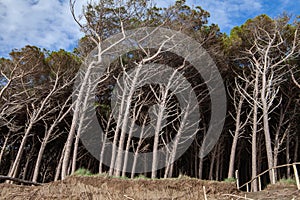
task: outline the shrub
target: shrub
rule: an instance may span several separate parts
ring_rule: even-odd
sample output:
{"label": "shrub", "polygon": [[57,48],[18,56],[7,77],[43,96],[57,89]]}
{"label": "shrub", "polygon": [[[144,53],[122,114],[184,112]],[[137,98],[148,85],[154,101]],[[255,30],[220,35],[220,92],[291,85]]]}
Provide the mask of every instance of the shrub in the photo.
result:
{"label": "shrub", "polygon": [[74,172],[74,175],[81,176],[89,176],[93,175],[89,170],[82,168],[80,168]]}
{"label": "shrub", "polygon": [[135,179],[150,179],[142,174],[138,175],[140,176],[135,177]]}
{"label": "shrub", "polygon": [[295,179],[287,178],[289,179],[284,178],[282,179],[280,179],[279,182],[284,184],[295,185],[296,185],[296,180]]}
{"label": "shrub", "polygon": [[232,177],[231,178],[227,178],[223,181],[229,183],[236,182],[236,179]]}

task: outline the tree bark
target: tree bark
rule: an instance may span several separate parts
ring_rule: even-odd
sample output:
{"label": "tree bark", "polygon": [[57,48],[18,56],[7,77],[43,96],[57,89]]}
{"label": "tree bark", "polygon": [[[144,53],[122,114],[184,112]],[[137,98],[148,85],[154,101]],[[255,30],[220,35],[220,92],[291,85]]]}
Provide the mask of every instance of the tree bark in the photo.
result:
{"label": "tree bark", "polygon": [[65,148],[65,144],[61,154],[59,161],[57,165],[56,171],[54,179],[54,181],[57,181],[58,180],[60,175],[61,175],[61,170],[63,159]]}
{"label": "tree bark", "polygon": [[243,101],[244,101],[244,97],[241,95],[239,99],[238,108],[237,106],[236,115],[235,130],[233,140],[231,149],[230,158],[228,174],[228,178],[233,178],[234,176],[234,169],[235,157],[237,145],[238,140],[240,132],[240,125],[241,127],[240,121],[240,117],[242,109]]}
{"label": "tree bark", "polygon": [[92,87],[91,84],[93,83],[88,82],[87,90],[85,91],[86,93],[82,107],[82,112],[79,119],[79,125],[75,139],[74,147],[73,152],[72,163],[71,174],[75,173],[76,167],[77,156],[78,152],[78,148],[81,135],[82,132],[85,127],[83,127],[84,123],[86,110],[88,109],[87,107],[88,101],[90,97],[91,87]]}
{"label": "tree bark", "polygon": [[30,120],[30,122],[27,128],[23,137],[20,145],[19,148],[17,155],[11,169],[10,170],[8,174],[8,176],[14,178],[16,177],[19,166],[24,150],[30,132],[34,122],[32,121],[34,120]]}
{"label": "tree bark", "polygon": [[61,178],[64,179],[68,174],[68,168],[70,161],[70,159],[71,151],[77,125],[78,120],[80,116],[78,115],[82,114],[80,111],[81,104],[85,94],[87,85],[89,84],[89,80],[92,69],[96,63],[92,62],[93,63],[90,63],[84,75],[84,78],[80,86],[78,96],[76,100],[74,112],[70,129],[67,139],[65,149],[62,165]]}
{"label": "tree bark", "polygon": [[[286,163],[289,164],[290,164],[290,135],[288,131],[286,142]],[[287,178],[288,180],[291,176],[290,170],[290,166],[287,166]]]}
{"label": "tree bark", "polygon": [[[216,160],[215,175],[215,180],[217,181],[219,180],[220,168],[220,164],[221,160],[220,162],[222,150],[221,149],[221,143],[219,143],[218,148],[217,156]],[[222,167],[221,170],[222,172]]]}
{"label": "tree bark", "polygon": [[136,89],[141,70],[143,66],[142,63],[139,63],[136,70],[131,84],[127,83],[126,81],[125,86],[126,88],[128,84],[130,87],[128,95],[126,98],[124,115],[122,124],[120,137],[119,141],[118,152],[116,160],[116,164],[114,176],[120,176],[121,172],[122,165],[123,159],[123,151],[125,140],[129,118],[131,104],[133,95]]}
{"label": "tree bark", "polygon": [[215,164],[216,157],[218,146],[216,146],[215,145],[214,150],[212,154],[210,165],[209,176],[209,180],[213,180],[213,171]]}
{"label": "tree bark", "polygon": [[4,153],[6,149],[7,144],[9,139],[10,133],[5,137],[5,138],[3,146],[1,150],[0,157],[0,165],[1,167],[1,163],[3,158]]}
{"label": "tree bark", "polygon": [[[273,159],[272,143],[270,135],[269,120],[269,109],[266,97],[266,90],[267,78],[266,80],[267,72],[267,63],[265,63],[264,66],[264,70],[262,74],[262,79],[261,98],[262,105],[263,119],[263,128],[265,137],[266,153],[267,153],[268,167],[270,169],[274,166]],[[273,180],[273,176],[271,171],[269,171],[269,174],[270,180]]]}
{"label": "tree bark", "polygon": [[[184,114],[182,121],[180,122],[180,126],[175,137],[174,143],[173,144],[171,153],[170,157],[170,161],[166,168],[165,179],[166,177],[166,176],[168,173],[170,177],[173,173],[173,169],[176,156],[176,154],[179,142],[182,135],[185,130],[183,129],[187,126],[187,122],[188,116],[190,113],[188,112],[190,109],[190,101],[189,102],[185,111]],[[189,97],[189,101],[190,99]],[[169,173],[168,171],[169,169]]]}
{"label": "tree bark", "polygon": [[[259,73],[260,72],[256,71],[255,81],[254,94],[253,111],[253,115],[252,134],[252,139],[251,143],[252,147],[252,169],[251,171],[252,175],[252,179],[256,177],[257,173],[257,133],[257,127],[258,123],[257,116],[258,109],[257,104],[257,100],[259,88],[258,89],[259,81]],[[252,183],[252,187],[251,187],[253,192],[256,192],[258,187],[256,178]]]}
{"label": "tree bark", "polygon": [[34,172],[32,180],[34,182],[36,182],[39,174],[40,168],[41,163],[44,152],[52,131],[50,128],[49,130],[46,134],[41,144],[41,145],[38,155],[35,166],[34,171]]}
{"label": "tree bark", "polygon": [[299,141],[299,136],[297,136],[299,135],[295,136],[295,145],[294,158],[294,162],[295,162],[299,161],[296,159],[298,159],[298,155]]}

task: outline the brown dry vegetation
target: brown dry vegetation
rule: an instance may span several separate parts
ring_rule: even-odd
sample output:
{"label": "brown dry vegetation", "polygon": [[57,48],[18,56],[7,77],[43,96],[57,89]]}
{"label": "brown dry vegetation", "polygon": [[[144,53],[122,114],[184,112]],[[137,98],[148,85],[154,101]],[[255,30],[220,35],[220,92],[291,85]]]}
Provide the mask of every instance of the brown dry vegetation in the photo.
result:
{"label": "brown dry vegetation", "polygon": [[269,199],[300,199],[300,193],[294,185],[287,185],[279,184],[268,187],[266,190],[256,193],[246,193],[237,190],[234,183],[229,183],[213,181],[206,181],[184,177],[176,179],[150,180],[140,179],[128,180],[124,179],[96,176],[83,177],[81,176],[72,176],[64,180],[45,184],[41,186],[26,186],[6,184],[0,184],[0,199],[73,199],[110,199],[114,200],[123,199],[204,199],[204,195],[203,186],[205,186],[208,199],[246,199]]}

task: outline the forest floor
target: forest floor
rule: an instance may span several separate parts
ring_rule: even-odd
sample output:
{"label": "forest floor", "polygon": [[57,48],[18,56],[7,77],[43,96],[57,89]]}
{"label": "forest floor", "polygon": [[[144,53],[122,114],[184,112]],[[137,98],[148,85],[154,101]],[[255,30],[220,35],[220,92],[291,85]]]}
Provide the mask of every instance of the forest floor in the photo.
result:
{"label": "forest floor", "polygon": [[201,180],[185,177],[174,179],[151,180],[145,179],[134,179],[134,180],[115,178],[96,176],[71,176],[64,180],[44,184],[41,186],[26,186],[2,183],[0,186],[0,200],[5,199],[9,200],[14,199],[66,199],[74,200],[95,199],[103,200],[108,199],[114,200],[123,199],[134,200],[143,199],[162,199],[166,200],[173,199],[197,199],[204,200],[204,185],[205,187],[205,192],[208,200],[222,199],[266,199],[295,200],[300,199],[300,192],[295,185],[279,184],[269,186],[263,191],[255,193],[248,193],[237,190],[234,183]]}

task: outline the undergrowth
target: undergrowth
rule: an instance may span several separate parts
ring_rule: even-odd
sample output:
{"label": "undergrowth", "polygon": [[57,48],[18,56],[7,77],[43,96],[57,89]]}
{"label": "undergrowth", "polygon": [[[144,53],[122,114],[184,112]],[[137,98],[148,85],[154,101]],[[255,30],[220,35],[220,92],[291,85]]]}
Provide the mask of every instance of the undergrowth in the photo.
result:
{"label": "undergrowth", "polygon": [[73,175],[82,176],[90,176],[95,175],[88,170],[84,168],[79,168],[79,169],[75,171]]}
{"label": "undergrowth", "polygon": [[296,185],[296,180],[291,178],[285,179],[287,178],[282,178],[284,179],[280,179],[279,182],[284,184],[295,185]]}
{"label": "undergrowth", "polygon": [[232,177],[230,178],[228,178],[224,179],[224,182],[229,183],[236,182],[236,179]]}

